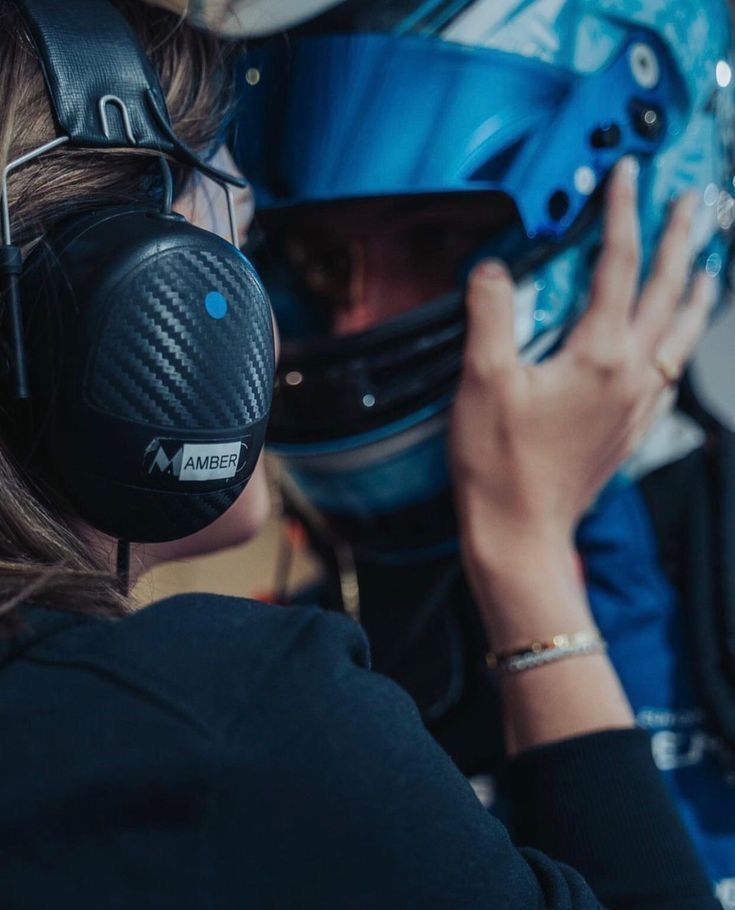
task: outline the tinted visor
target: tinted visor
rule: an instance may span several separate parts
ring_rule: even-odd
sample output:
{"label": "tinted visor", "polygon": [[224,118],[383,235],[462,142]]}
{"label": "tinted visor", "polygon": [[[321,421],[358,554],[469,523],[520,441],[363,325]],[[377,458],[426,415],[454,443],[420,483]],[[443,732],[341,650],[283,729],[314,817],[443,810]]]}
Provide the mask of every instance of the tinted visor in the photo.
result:
{"label": "tinted visor", "polygon": [[464,329],[462,289],[474,260],[491,253],[509,258],[510,247],[526,243],[513,203],[502,194],[462,195],[421,198],[400,198],[336,203],[268,214],[262,218],[258,264],[267,281],[281,333],[282,351],[271,430],[273,441],[320,440],[359,433],[400,419],[449,395],[460,371]]}

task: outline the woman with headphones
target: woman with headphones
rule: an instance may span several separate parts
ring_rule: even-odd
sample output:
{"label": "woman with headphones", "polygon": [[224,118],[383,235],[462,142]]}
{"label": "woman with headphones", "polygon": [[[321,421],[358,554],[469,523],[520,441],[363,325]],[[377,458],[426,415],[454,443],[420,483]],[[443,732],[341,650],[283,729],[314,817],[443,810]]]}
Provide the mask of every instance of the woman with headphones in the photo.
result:
{"label": "woman with headphones", "polygon": [[235,247],[251,211],[247,192],[220,194],[215,184],[241,184],[222,148],[235,48],[196,31],[173,16],[128,0],[5,0],[0,5],[0,165],[4,172],[3,327],[0,446],[0,886],[5,907],[99,907],[530,908],[716,908],[709,885],[665,791],[592,622],[574,561],[571,536],[578,517],[644,431],[661,395],[681,371],[705,324],[715,288],[705,275],[689,280],[689,231],[697,199],[688,196],[675,206],[656,269],[639,291],[635,161],[621,161],[609,184],[606,234],[590,308],[562,352],[539,367],[520,364],[514,350],[511,282],[501,263],[487,262],[473,273],[467,290],[468,330],[463,381],[454,407],[451,441],[465,564],[483,615],[501,682],[517,848],[424,729],[409,697],[370,670],[366,640],[346,617],[204,594],[180,596],[136,612],[127,594],[127,576],[156,562],[226,545],[256,534],[268,511],[267,493],[259,460],[272,384],[274,350],[268,302],[251,267]]}

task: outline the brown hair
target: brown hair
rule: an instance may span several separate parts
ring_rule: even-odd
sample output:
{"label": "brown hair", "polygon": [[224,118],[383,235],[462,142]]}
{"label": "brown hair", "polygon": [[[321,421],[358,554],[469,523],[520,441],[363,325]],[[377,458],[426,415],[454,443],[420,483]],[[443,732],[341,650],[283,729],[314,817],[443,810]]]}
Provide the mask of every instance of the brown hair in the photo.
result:
{"label": "brown hair", "polygon": [[[81,535],[77,522],[61,500],[15,462],[7,446],[11,405],[6,387],[0,384],[0,632],[10,632],[18,626],[17,607],[32,600],[52,608],[112,615],[123,614],[129,606],[109,568],[109,554],[97,553]],[[205,155],[215,150],[233,99],[232,64],[239,48],[195,30],[173,15],[135,0],[114,0],[134,27],[161,81],[174,130],[184,142]],[[161,192],[160,168],[153,155],[134,151],[90,151],[63,147],[17,171],[9,182],[9,203],[15,243],[26,244],[49,229],[60,217],[100,205],[148,199]],[[54,138],[56,132],[37,56],[23,22],[12,4],[1,4],[0,13],[0,170],[10,161]],[[192,174],[178,166],[174,170],[176,187],[182,189]]]}

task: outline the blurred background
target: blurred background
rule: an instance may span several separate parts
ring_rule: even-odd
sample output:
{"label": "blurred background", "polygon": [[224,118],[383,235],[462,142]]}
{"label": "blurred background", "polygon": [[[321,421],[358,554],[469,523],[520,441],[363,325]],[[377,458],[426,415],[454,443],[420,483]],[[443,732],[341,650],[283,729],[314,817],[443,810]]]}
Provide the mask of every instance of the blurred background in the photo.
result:
{"label": "blurred background", "polygon": [[301,546],[290,546],[293,541],[280,517],[280,500],[277,487],[278,463],[273,457],[268,457],[267,466],[272,489],[272,515],[264,531],[248,544],[189,560],[169,563],[150,571],[140,579],[133,593],[141,605],[179,593],[196,591],[238,596],[247,596],[277,602],[286,582],[289,590],[302,586],[318,576],[318,568]]}

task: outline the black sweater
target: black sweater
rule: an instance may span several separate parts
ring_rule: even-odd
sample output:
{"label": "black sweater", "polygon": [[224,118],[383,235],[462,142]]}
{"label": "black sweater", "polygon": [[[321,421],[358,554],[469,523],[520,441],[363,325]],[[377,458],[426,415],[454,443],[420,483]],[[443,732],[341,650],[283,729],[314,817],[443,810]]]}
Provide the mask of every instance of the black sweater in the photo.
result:
{"label": "black sweater", "polygon": [[0,646],[0,900],[4,909],[58,907],[73,910],[247,908],[376,908],[574,910],[599,906],[581,875],[537,852],[537,847],[582,870],[600,899],[613,909],[714,910],[717,906],[651,760],[646,737],[634,730],[588,736],[530,752],[508,768],[522,850],[515,848],[503,827],[483,809],[465,780],[424,729],[412,701],[390,681],[368,671],[366,639],[350,620],[311,609],[285,609],[229,598],[193,594],[164,601],[120,622],[92,619],[35,608],[25,612],[25,632]]}

